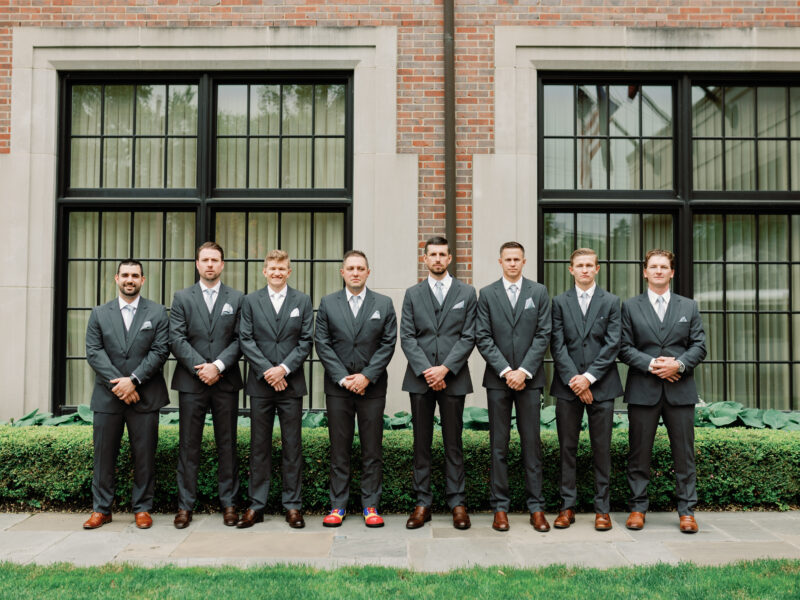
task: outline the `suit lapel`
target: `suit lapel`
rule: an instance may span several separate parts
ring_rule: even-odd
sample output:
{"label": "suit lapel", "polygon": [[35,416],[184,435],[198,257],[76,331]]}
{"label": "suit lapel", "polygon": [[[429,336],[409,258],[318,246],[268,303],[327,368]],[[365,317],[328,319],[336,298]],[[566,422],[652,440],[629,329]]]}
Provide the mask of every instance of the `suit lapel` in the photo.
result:
{"label": "suit lapel", "polygon": [[211,322],[209,319],[209,313],[208,308],[205,302],[205,297],[203,292],[200,287],[202,283],[197,283],[192,288],[191,292],[195,302],[197,309],[203,317],[202,320],[208,329],[209,333],[211,330]]}
{"label": "suit lapel", "polygon": [[431,317],[431,321],[438,332],[439,325],[439,321],[436,316],[436,306],[437,302],[432,292],[427,278],[418,284],[418,292],[423,296],[423,302],[427,303]]}
{"label": "suit lapel", "polygon": [[[522,277],[518,296],[514,307],[513,324],[516,325],[520,318],[524,310],[524,306],[527,302],[527,300],[532,292],[532,286],[530,281]],[[510,301],[506,297],[507,303],[510,308]]]}
{"label": "suit lapel", "polygon": [[[500,307],[510,324],[514,324],[514,317],[509,299],[504,286],[502,278],[493,284],[493,290],[496,297],[496,301]],[[521,292],[518,298],[518,305],[521,297]]]}
{"label": "suit lapel", "polygon": [[457,300],[460,293],[460,282],[453,277],[450,288],[444,300],[439,316],[437,326],[440,327],[445,317]]}
{"label": "suit lapel", "polygon": [[343,289],[336,294],[336,304],[339,308],[341,312],[340,322],[344,323],[352,339],[355,339],[355,326],[353,314],[347,299],[346,291]]}
{"label": "suit lapel", "polygon": [[649,300],[649,296],[647,292],[644,292],[640,297],[639,306],[642,313],[647,323],[648,323],[656,337],[660,340],[662,339],[661,330],[661,324],[655,311]]}
{"label": "suit lapel", "polygon": [[583,332],[584,328],[583,318],[575,288],[574,286],[565,291],[566,303],[566,308],[569,315],[573,321],[578,332]]}
{"label": "suit lapel", "polygon": [[118,298],[108,304],[109,312],[108,316],[111,322],[112,328],[118,339],[120,348],[127,348],[126,337],[124,322],[119,305],[119,301]]}
{"label": "suit lapel", "polygon": [[278,316],[275,311],[270,298],[268,285],[259,290],[258,299],[258,303],[264,315],[264,318],[267,325],[272,331],[275,336],[277,333],[277,322]]}
{"label": "suit lapel", "polygon": [[287,293],[278,316],[278,320],[276,334],[279,337],[288,320],[292,311],[295,309],[296,293],[294,289],[287,286]]}
{"label": "suit lapel", "polygon": [[[591,329],[600,309],[600,305],[604,302],[604,292],[600,287],[595,287],[595,290],[588,307],[586,318],[582,323],[583,329],[583,337],[586,337]],[[578,313],[581,314],[580,308],[578,304]],[[576,295],[576,304],[577,302],[577,293]],[[575,293],[574,287],[572,292]]]}
{"label": "suit lapel", "polygon": [[354,338],[357,336],[366,321],[370,318],[375,301],[374,294],[368,289],[367,289],[364,301],[360,308],[354,324]]}
{"label": "suit lapel", "polygon": [[127,339],[125,349],[129,350],[135,338],[140,330],[142,324],[145,320],[146,314],[148,312],[149,306],[144,298],[140,298],[138,307],[135,313],[134,318],[128,331]]}

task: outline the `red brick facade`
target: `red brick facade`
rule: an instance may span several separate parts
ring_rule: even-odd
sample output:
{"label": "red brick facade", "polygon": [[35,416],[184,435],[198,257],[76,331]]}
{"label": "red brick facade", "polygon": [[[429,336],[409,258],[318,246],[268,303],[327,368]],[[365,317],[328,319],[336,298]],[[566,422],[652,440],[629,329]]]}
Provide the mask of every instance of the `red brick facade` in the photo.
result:
{"label": "red brick facade", "polygon": [[[287,0],[281,3],[268,0],[0,0],[0,153],[9,153],[11,140],[10,115],[12,47],[11,28],[31,26],[46,27],[317,27],[397,26],[398,30],[397,115],[397,152],[419,155],[419,240],[444,231],[444,128],[443,27],[442,0]],[[788,27],[800,25],[800,0],[529,0],[455,0],[457,176],[457,214],[458,274],[470,281],[472,272],[472,156],[494,151],[494,26],[615,26],[642,27]]]}

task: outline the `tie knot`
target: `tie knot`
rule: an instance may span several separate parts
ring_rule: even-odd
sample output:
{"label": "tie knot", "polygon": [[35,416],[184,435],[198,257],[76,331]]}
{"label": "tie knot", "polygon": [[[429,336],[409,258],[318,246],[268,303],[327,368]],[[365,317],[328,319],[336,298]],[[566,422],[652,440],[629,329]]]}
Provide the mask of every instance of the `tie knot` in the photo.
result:
{"label": "tie knot", "polygon": [[584,291],[581,295],[582,299],[587,300],[588,300],[589,294],[588,296],[588,292]]}
{"label": "tie knot", "polygon": [[516,284],[512,284],[509,286],[509,290],[512,294],[516,294],[518,289],[518,287]]}
{"label": "tie knot", "polygon": [[135,312],[135,308],[133,305],[129,304],[125,306],[124,305],[124,310],[125,310],[132,314]]}

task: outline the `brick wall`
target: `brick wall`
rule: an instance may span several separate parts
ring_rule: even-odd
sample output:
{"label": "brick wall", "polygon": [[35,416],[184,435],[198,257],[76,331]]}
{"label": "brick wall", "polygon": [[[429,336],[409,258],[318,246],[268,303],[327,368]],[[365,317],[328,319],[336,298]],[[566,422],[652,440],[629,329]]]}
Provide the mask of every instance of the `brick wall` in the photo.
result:
{"label": "brick wall", "polygon": [[[442,0],[433,0],[171,0],[0,0],[0,153],[10,152],[11,28],[30,26],[67,27],[196,27],[223,26],[328,27],[397,26],[398,32],[397,152],[419,155],[419,242],[444,231],[443,83]],[[800,25],[800,0],[456,0],[456,22],[457,238],[458,275],[470,281],[472,270],[472,156],[493,152],[493,79],[494,25],[543,26],[720,27],[787,27]]]}

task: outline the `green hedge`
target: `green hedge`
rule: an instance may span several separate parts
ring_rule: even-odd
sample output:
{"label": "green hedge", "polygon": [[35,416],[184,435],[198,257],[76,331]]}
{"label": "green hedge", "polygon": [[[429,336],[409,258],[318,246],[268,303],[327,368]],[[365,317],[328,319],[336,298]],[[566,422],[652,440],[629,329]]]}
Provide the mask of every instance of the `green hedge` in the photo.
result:
{"label": "green hedge", "polygon": [[[800,433],[786,431],[700,428],[695,430],[699,501],[702,508],[786,508],[800,504]],[[92,430],[88,427],[0,427],[0,503],[8,507],[88,510],[91,506],[92,450]],[[384,431],[384,488],[382,509],[387,512],[407,512],[416,504],[412,489],[412,431]],[[303,491],[304,510],[318,512],[328,509],[329,442],[326,428],[303,429],[304,456]],[[470,510],[489,510],[489,465],[488,432],[464,431],[464,451],[467,470],[467,504]],[[176,508],[177,490],[175,475],[177,460],[178,426],[161,426],[157,454],[155,511],[171,511]],[[655,441],[650,492],[652,510],[668,510],[674,507],[674,476],[666,431],[660,428]],[[201,456],[198,510],[216,509],[216,468],[215,447],[211,428],[206,428]],[[614,431],[612,441],[612,469],[611,498],[613,510],[625,510],[628,491],[625,474],[627,448],[627,431]],[[559,451],[555,431],[542,431],[545,495],[550,511],[558,508]],[[589,441],[584,431],[578,450],[578,509],[592,511],[593,486]],[[518,433],[512,432],[509,461],[513,510],[525,511],[524,484]],[[129,510],[132,479],[132,461],[125,436],[118,466],[118,509]],[[434,505],[437,510],[445,509],[442,441],[438,434],[434,437],[433,460]],[[280,442],[277,430],[273,443],[274,470],[268,510],[280,513]],[[238,442],[243,506],[246,502],[249,453],[249,429],[240,428]],[[359,510],[358,481],[352,485],[351,509]],[[358,480],[360,449],[356,440],[353,451],[355,476]]]}

